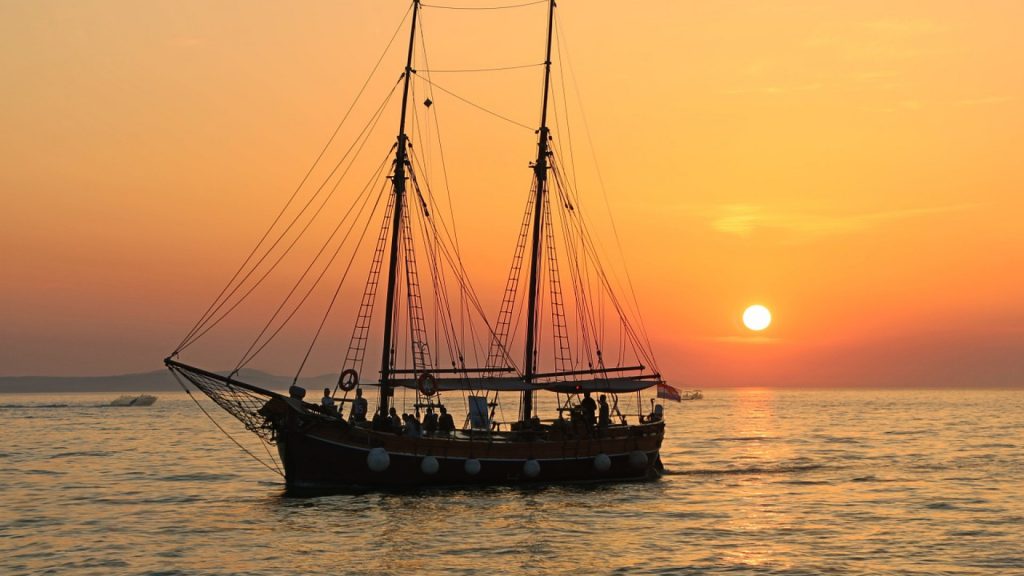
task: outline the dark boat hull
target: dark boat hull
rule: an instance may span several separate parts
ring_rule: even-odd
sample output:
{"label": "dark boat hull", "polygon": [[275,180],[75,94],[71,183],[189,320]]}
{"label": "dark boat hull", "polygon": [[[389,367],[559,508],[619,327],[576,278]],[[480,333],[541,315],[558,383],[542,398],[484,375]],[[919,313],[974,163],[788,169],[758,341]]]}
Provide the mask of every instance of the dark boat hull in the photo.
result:
{"label": "dark boat hull", "polygon": [[460,433],[449,437],[412,437],[374,431],[311,415],[307,418],[293,412],[285,423],[278,420],[277,445],[284,466],[287,486],[294,489],[383,488],[459,485],[606,482],[653,479],[660,476],[659,454],[664,428],[663,422],[632,426],[613,427],[600,437],[550,439],[543,434],[527,439],[485,433],[471,436]]}
{"label": "dark boat hull", "polygon": [[365,423],[354,426],[317,406],[169,359],[165,362],[175,375],[185,378],[264,441],[276,445],[283,465],[286,484],[290,490],[374,489],[495,484],[585,483],[645,480],[659,477],[662,469],[659,454],[666,424],[660,420],[631,425],[613,425],[600,430],[588,429],[577,422],[560,420],[551,424],[520,431],[459,431],[452,434],[415,437],[370,429]]}

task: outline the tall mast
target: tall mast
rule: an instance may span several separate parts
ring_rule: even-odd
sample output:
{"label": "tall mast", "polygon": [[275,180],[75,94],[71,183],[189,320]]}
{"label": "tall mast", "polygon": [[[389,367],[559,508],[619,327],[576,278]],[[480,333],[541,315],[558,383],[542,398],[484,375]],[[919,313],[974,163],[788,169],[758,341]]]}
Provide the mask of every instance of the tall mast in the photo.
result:
{"label": "tall mast", "polygon": [[[555,0],[550,0],[543,91],[543,101],[536,162],[534,164],[536,188],[536,197],[534,203],[534,211],[529,286],[529,293],[525,359],[525,380],[527,384],[532,384],[536,371],[536,358],[537,310],[539,295],[539,274],[540,270],[543,206],[547,185],[549,130],[547,126],[547,115],[550,80],[553,24]],[[527,421],[531,418],[533,410],[533,390],[525,390],[522,396],[522,420]]]}
{"label": "tall mast", "polygon": [[403,206],[406,189],[405,169],[407,162],[407,136],[405,129],[410,80],[413,71],[412,64],[417,17],[421,0],[413,0],[413,10],[409,44],[404,76],[404,83],[399,132],[397,139],[397,151],[394,163],[393,180],[393,189],[395,196],[388,275],[382,359],[381,364],[379,409],[387,413],[393,389],[391,382],[393,331],[399,260],[399,246]]}

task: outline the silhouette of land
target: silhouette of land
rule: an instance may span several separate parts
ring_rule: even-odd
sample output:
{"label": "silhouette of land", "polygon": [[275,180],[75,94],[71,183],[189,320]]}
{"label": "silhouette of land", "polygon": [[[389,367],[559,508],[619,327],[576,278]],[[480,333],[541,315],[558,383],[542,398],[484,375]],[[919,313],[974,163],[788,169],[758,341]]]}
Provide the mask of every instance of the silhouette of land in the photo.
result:
{"label": "silhouette of land", "polygon": [[[0,377],[0,393],[56,393],[79,392],[141,392],[182,390],[171,373],[162,369],[149,372],[117,375],[80,377],[72,376],[14,376]],[[262,371],[245,369],[237,375],[239,380],[272,390],[285,390],[291,384],[292,378],[270,374]],[[332,387],[336,382],[337,376],[326,374],[299,379],[299,384],[311,390],[326,387]]]}

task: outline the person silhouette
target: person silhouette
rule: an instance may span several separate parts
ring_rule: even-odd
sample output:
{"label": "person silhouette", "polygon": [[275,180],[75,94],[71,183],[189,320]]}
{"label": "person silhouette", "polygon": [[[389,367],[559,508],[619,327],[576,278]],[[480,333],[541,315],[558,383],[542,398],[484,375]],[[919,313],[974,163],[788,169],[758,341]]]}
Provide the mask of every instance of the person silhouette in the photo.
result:
{"label": "person silhouette", "polygon": [[449,435],[455,431],[455,425],[452,416],[447,411],[443,404],[440,408],[440,415],[438,421],[438,431],[442,434]]}
{"label": "person silhouette", "polygon": [[361,422],[365,422],[368,409],[368,405],[367,400],[363,397],[361,388],[356,388],[356,396],[352,403],[349,420],[353,423]]}
{"label": "person silhouette", "polygon": [[324,388],[324,394],[321,400],[321,406],[326,414],[337,414],[337,409],[336,409],[334,400],[330,392],[330,388]]}
{"label": "person silhouette", "polygon": [[428,406],[425,413],[423,423],[423,430],[428,435],[432,435],[438,430],[439,419],[438,415],[434,411],[432,406]]}
{"label": "person silhouette", "polygon": [[610,425],[610,408],[605,394],[600,394],[598,401],[599,406],[598,427],[598,431],[603,435],[607,430]]}
{"label": "person silhouette", "polygon": [[584,396],[580,403],[580,408],[588,428],[592,430],[596,424],[596,419],[597,405],[591,396],[589,391],[584,391]]}

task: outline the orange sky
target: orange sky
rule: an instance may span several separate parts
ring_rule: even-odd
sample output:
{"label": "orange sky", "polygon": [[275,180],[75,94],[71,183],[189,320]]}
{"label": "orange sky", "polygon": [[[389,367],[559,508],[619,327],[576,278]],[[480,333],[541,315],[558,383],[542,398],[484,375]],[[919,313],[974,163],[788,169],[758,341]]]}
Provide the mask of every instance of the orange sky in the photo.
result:
{"label": "orange sky", "polygon": [[[662,369],[681,388],[726,385],[1021,385],[1024,381],[1024,135],[1024,5],[1019,2],[723,2],[561,0],[559,20],[635,286]],[[0,3],[0,190],[0,375],[88,375],[151,370],[173,348],[265,229],[347,108],[408,6],[404,1],[249,2],[15,1]],[[466,264],[495,315],[516,233],[536,137],[531,132],[438,97],[461,236],[472,241]],[[422,23],[432,69],[534,64],[542,59],[544,13],[542,5],[494,14],[426,9]],[[539,70],[529,69],[497,74],[435,76],[442,85],[530,126],[538,123]],[[772,309],[776,323],[755,336],[738,324],[743,309],[756,301]],[[372,90],[376,102],[401,72],[401,48],[390,53]],[[603,211],[600,189],[592,174],[580,183]],[[388,117],[380,154],[393,140],[398,117]],[[576,155],[582,167],[591,157],[584,137]],[[443,4],[500,4],[444,0]]]}

